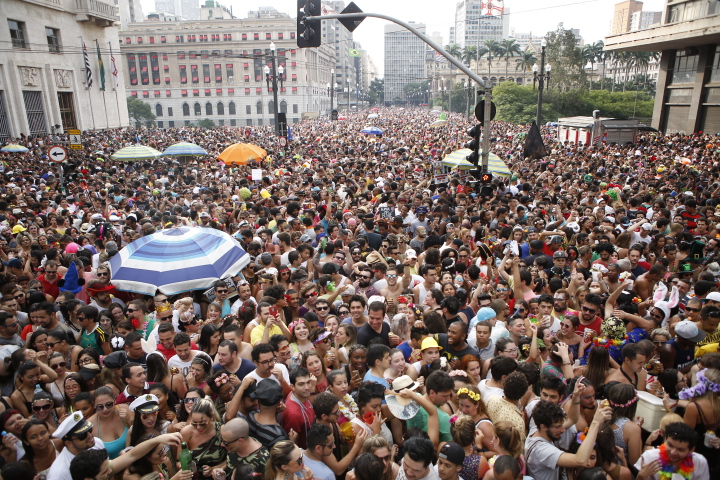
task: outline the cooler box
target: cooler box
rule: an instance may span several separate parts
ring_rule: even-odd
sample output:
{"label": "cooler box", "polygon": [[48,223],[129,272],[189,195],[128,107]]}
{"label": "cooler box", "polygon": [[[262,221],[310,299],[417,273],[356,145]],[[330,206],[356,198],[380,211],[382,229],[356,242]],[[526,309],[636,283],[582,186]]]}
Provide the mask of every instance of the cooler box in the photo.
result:
{"label": "cooler box", "polygon": [[639,397],[636,413],[636,417],[643,417],[644,421],[642,428],[647,431],[651,432],[659,428],[662,417],[667,413],[663,405],[662,399],[648,392],[642,391],[638,391],[637,393]]}

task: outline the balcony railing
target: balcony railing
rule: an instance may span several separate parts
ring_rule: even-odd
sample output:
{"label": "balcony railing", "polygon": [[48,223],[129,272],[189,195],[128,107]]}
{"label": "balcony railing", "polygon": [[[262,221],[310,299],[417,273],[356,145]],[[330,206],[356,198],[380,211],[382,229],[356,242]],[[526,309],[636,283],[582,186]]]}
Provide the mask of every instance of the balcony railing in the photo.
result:
{"label": "balcony railing", "polygon": [[110,22],[115,22],[119,20],[117,9],[115,6],[100,0],[75,0],[75,10],[77,21],[87,21],[98,20]]}

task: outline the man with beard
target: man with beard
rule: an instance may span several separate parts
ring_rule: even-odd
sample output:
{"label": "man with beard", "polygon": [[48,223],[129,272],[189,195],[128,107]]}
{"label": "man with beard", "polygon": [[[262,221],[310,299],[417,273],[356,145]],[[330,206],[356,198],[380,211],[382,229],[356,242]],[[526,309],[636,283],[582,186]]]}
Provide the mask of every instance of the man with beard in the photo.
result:
{"label": "man with beard", "polygon": [[579,315],[579,312],[572,310],[567,309],[567,304],[569,295],[566,289],[560,289],[555,292],[553,296],[554,300],[553,311],[550,315],[562,322],[567,315]]}
{"label": "man with beard", "polygon": [[[563,408],[569,416],[573,407],[579,403],[580,411],[578,420],[575,424],[577,431],[584,431],[591,423],[596,410],[598,406],[595,389],[591,382],[586,378],[581,378],[576,382],[584,384],[584,389],[579,395],[579,399],[565,399],[562,404]],[[561,382],[558,377],[547,377],[555,379]]]}
{"label": "man with beard", "polygon": [[232,304],[231,309],[231,315],[237,315],[238,310],[247,303],[251,305],[255,308],[257,303],[255,299],[252,297],[250,284],[246,282],[242,282],[237,286],[238,299]]}
{"label": "man with beard", "polygon": [[460,359],[467,355],[476,356],[479,360],[479,355],[476,349],[467,343],[468,331],[468,326],[462,320],[458,320],[451,323],[448,327],[447,334],[442,333],[438,334],[438,343],[442,348],[441,354],[448,359],[452,368],[458,368]]}
{"label": "man with beard", "polygon": [[589,293],[585,296],[585,298],[582,305],[580,314],[578,318],[580,322],[576,332],[579,335],[584,335],[585,330],[589,329],[594,331],[593,337],[599,334],[601,330],[602,318],[602,310],[601,312],[602,300],[598,295]]}
{"label": "man with beard", "polygon": [[92,433],[93,424],[85,420],[81,412],[75,412],[68,417],[63,421],[52,435],[53,437],[62,439],[65,447],[57,456],[47,473],[47,480],[71,480],[70,465],[71,461],[81,452],[89,450],[104,450],[105,446],[102,440],[93,436]]}
{"label": "man with beard", "polygon": [[372,270],[368,267],[364,267],[360,269],[360,272],[354,285],[356,293],[364,297],[366,300],[373,296],[380,295],[380,294],[375,288],[372,284],[373,274]]}
{"label": "man with beard", "polygon": [[532,417],[538,429],[533,435],[527,437],[525,444],[527,475],[537,480],[553,480],[560,478],[561,468],[585,468],[593,450],[598,431],[605,421],[611,419],[612,411],[610,407],[598,408],[582,443],[576,453],[568,453],[558,447],[560,443],[569,443],[569,439],[576,435],[576,430],[573,426],[568,430],[565,426],[565,413],[561,407],[549,401],[541,400],[535,407]]}
{"label": "man with beard", "polygon": [[[404,289],[408,287],[412,279],[409,269],[410,259],[405,259],[405,270],[404,274],[400,274],[400,266],[389,266],[386,272],[387,286],[380,291],[380,295],[386,298],[388,306],[388,313],[393,314],[397,312],[397,298],[400,297]],[[397,281],[402,278],[401,282]]]}
{"label": "man with beard", "polygon": [[67,325],[60,323],[54,306],[52,303],[46,301],[31,305],[29,311],[29,317],[32,324],[42,327],[49,333],[55,331],[61,331],[67,334],[71,344],[75,344],[78,342],[74,331],[70,329]]}
{"label": "man with beard", "polygon": [[410,240],[409,245],[412,250],[421,252],[424,250],[423,245],[425,240],[427,236],[427,227],[420,225],[415,230],[415,236]]}

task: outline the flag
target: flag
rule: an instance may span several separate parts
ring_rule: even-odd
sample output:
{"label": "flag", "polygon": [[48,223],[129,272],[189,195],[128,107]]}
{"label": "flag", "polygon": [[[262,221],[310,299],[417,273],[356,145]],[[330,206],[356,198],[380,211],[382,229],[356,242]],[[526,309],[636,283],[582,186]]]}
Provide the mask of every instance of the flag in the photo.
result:
{"label": "flag", "polygon": [[104,64],[101,55],[99,47],[99,45],[96,40],[97,53],[98,59],[99,70],[100,82],[100,90],[105,91],[105,73]]}
{"label": "flag", "polygon": [[86,75],[87,88],[89,88],[93,85],[92,73],[90,65],[89,58],[86,46],[83,41],[83,52]]}
{"label": "flag", "polygon": [[111,72],[113,79],[113,88],[115,89],[117,88],[119,84],[118,77],[118,70],[116,64],[115,58],[110,47],[111,63]]}
{"label": "flag", "polygon": [[503,15],[504,11],[504,0],[483,0],[481,6],[481,15],[486,16],[499,16]]}
{"label": "flag", "polygon": [[356,49],[350,48],[349,51],[350,56],[353,57],[359,57],[361,56],[361,52],[360,51]]}
{"label": "flag", "polygon": [[289,125],[288,124],[287,131],[287,138],[290,142],[291,141],[293,140],[293,136],[292,131]]}
{"label": "flag", "polygon": [[535,121],[534,120],[525,139],[524,150],[524,157],[532,159],[541,159],[547,155],[540,131]]}

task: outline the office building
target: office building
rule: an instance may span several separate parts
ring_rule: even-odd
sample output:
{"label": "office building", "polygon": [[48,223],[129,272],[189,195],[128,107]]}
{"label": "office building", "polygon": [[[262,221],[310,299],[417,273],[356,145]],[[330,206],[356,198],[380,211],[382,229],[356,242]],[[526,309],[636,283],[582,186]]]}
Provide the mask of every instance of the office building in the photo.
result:
{"label": "office building", "polygon": [[720,50],[720,2],[708,2],[667,0],[665,6],[661,23],[639,31],[610,36],[605,39],[605,50],[613,52],[636,51],[661,52],[652,122],[652,126],[666,133],[683,132],[689,134],[700,131],[714,134],[720,131]]}
{"label": "office building", "polygon": [[[128,118],[122,72],[119,73],[119,86],[114,88],[110,51],[111,45],[119,68],[118,29],[115,24],[118,20],[117,10],[112,1],[60,0],[42,3],[30,0],[3,0],[0,12],[0,41],[6,47],[0,59],[0,140],[27,135],[39,135],[71,129],[90,130],[128,126]],[[82,48],[84,42],[87,48],[93,83],[88,85]],[[101,84],[97,47],[99,46],[105,73],[105,92],[101,91]]]}
{"label": "office building", "polygon": [[632,0],[626,0],[615,5],[613,15],[610,35],[618,35],[630,31],[632,13],[641,12],[643,7],[643,2]]}
{"label": "office building", "polygon": [[509,26],[510,10],[506,7],[502,16],[488,16],[480,15],[481,9],[481,0],[464,0],[456,4],[454,42],[462,48],[480,45],[486,40],[495,40],[499,41],[509,36],[510,31]]}
{"label": "office building", "polygon": [[642,11],[637,11],[631,14],[630,27],[630,31],[635,31],[645,29],[655,24],[660,23],[662,16],[662,12]]}
{"label": "office building", "polygon": [[[386,105],[391,105],[397,102],[404,103],[406,99],[403,89],[406,84],[423,82],[427,79],[426,64],[426,44],[416,36],[404,28],[394,24],[386,24],[385,28],[384,57],[384,100]],[[408,22],[421,32],[425,34],[425,25],[412,22]]]}
{"label": "office building", "polygon": [[274,106],[272,90],[265,74],[265,67],[270,65],[271,43],[275,43],[278,68],[283,67],[282,81],[278,86],[278,111],[287,113],[288,123],[298,122],[301,118],[326,114],[329,108],[329,93],[326,88],[332,63],[332,47],[324,45],[316,49],[298,49],[296,42],[296,20],[284,15],[269,22],[263,18],[231,19],[134,24],[120,33],[123,62],[129,94],[148,103],[152,108],[158,127],[180,127],[207,118],[219,126],[274,125]]}
{"label": "office building", "polygon": [[[171,13],[188,20],[201,20],[201,0],[155,0],[155,11]],[[124,24],[123,29],[127,28]]]}
{"label": "office building", "polygon": [[[360,77],[361,57],[351,56],[351,50],[355,50],[355,44],[353,40],[353,34],[337,20],[323,20],[321,29],[322,43],[333,47],[335,51],[335,59],[334,66],[336,91],[340,94],[336,98],[345,102],[349,84],[352,88],[348,89],[353,95],[357,84],[362,81]],[[330,1],[322,3],[322,14],[329,14],[340,13],[346,6],[345,1]]]}
{"label": "office building", "polygon": [[140,0],[114,0],[114,4],[117,8],[121,26],[121,28],[126,28],[128,24],[133,23],[141,22],[145,20]]}

